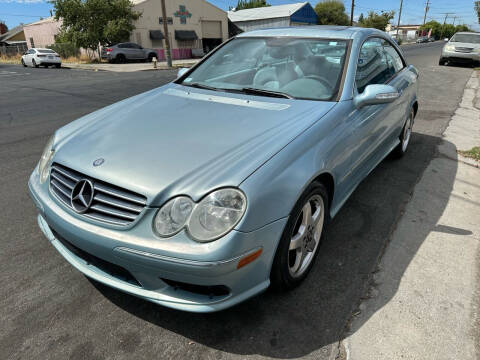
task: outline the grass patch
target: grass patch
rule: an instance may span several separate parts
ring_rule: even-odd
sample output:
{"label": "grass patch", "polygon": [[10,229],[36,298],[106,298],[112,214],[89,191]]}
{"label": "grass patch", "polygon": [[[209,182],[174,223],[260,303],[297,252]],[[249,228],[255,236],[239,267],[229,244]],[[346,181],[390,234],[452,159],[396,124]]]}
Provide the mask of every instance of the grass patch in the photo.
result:
{"label": "grass patch", "polygon": [[17,55],[10,56],[4,55],[0,55],[0,63],[13,64],[20,64],[21,62],[21,56],[23,56],[19,54]]}
{"label": "grass patch", "polygon": [[480,147],[477,146],[469,150],[463,151],[462,150],[458,151],[458,153],[466,157],[472,158],[478,161],[480,161]]}

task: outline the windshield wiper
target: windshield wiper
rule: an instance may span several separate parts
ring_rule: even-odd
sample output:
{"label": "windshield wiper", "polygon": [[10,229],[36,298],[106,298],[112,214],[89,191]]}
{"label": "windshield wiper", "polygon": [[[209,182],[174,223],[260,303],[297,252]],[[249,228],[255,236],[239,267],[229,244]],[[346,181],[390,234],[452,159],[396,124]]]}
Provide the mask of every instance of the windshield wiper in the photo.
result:
{"label": "windshield wiper", "polygon": [[196,88],[209,90],[216,91],[223,91],[224,89],[213,87],[211,86],[198,83],[194,83],[186,84],[184,82],[180,83],[185,86],[188,86]]}
{"label": "windshield wiper", "polygon": [[258,95],[268,96],[272,97],[283,98],[294,99],[296,98],[286,93],[269,90],[254,88],[246,87],[239,90],[240,91],[247,94]]}

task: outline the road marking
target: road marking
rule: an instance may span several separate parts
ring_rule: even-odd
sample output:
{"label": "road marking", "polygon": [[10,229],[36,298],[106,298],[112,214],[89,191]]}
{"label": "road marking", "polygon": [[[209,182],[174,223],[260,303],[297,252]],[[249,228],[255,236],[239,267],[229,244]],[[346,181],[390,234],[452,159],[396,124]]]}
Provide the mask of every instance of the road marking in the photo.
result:
{"label": "road marking", "polygon": [[4,71],[0,71],[0,76],[17,76],[30,75],[30,73],[19,73],[14,71],[10,71],[2,70]]}

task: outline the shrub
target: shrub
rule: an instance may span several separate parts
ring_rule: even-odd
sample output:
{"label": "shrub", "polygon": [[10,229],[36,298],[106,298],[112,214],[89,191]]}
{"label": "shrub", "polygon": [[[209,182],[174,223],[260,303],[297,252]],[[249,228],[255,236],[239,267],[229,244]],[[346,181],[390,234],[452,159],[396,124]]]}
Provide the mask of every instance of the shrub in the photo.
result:
{"label": "shrub", "polygon": [[73,43],[69,42],[63,42],[59,43],[56,43],[48,47],[58,53],[62,58],[75,57],[79,57],[80,53],[80,52],[79,48],[74,45]]}

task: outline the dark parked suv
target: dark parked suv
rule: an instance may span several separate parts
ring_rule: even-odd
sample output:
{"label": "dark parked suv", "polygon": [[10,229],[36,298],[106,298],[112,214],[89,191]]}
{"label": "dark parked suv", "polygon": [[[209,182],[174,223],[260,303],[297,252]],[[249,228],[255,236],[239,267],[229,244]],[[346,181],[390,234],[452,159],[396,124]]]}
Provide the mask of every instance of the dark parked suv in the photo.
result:
{"label": "dark parked suv", "polygon": [[144,48],[140,45],[133,43],[128,42],[124,43],[119,43],[115,45],[109,46],[102,49],[102,59],[108,59],[109,62],[114,62],[123,63],[129,60],[145,60],[152,61],[153,58],[158,56],[155,50],[151,49]]}

